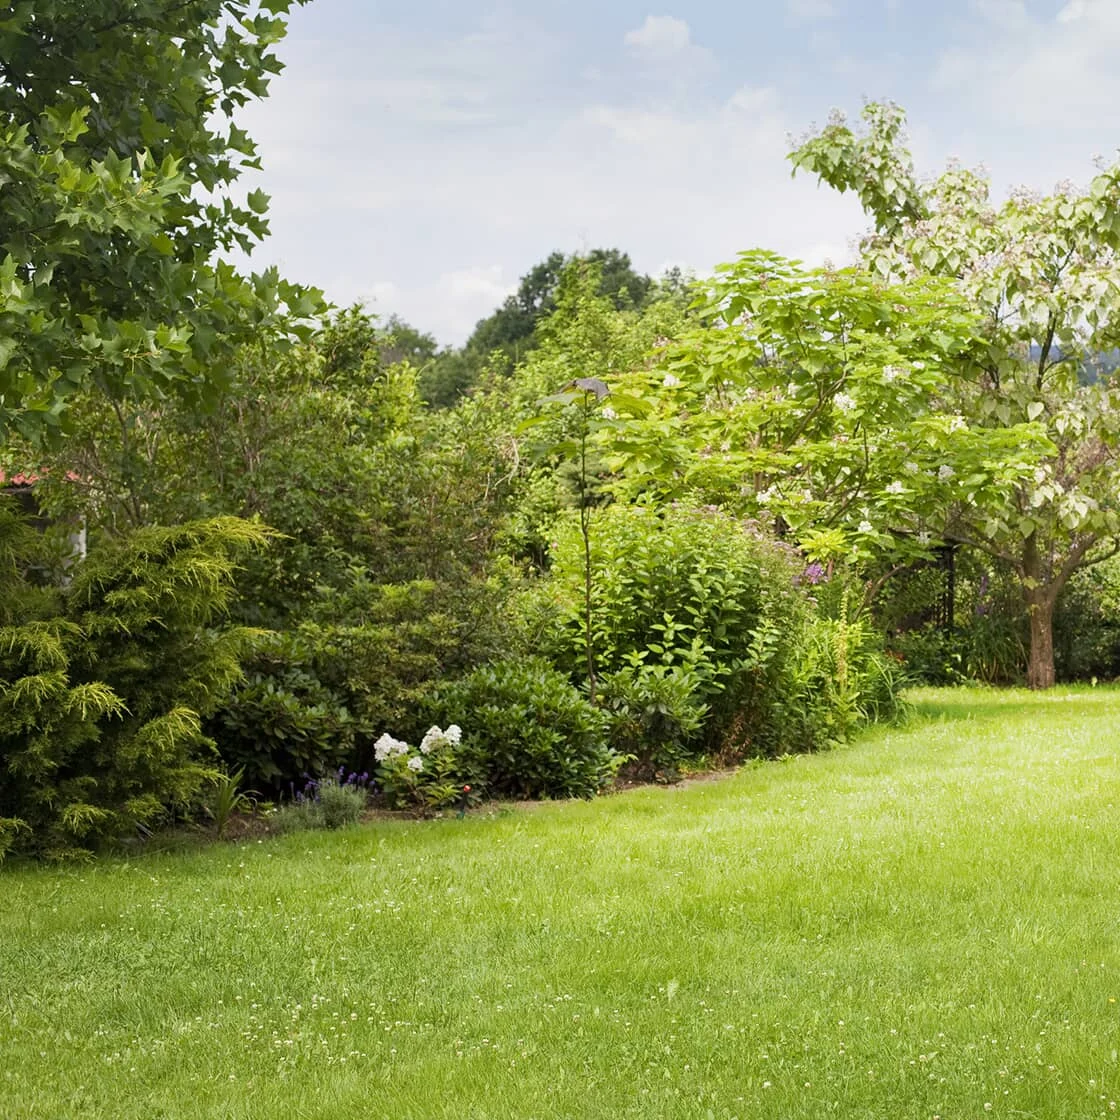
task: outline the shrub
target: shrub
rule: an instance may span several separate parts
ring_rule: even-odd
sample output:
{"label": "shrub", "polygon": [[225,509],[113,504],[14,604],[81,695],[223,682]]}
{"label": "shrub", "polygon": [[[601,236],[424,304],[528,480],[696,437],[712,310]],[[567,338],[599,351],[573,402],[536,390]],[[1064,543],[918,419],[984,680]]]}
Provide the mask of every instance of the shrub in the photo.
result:
{"label": "shrub", "polygon": [[[819,587],[820,570],[808,581],[803,557],[765,535],[755,526],[709,507],[673,506],[658,510],[618,505],[597,512],[591,533],[592,645],[605,703],[617,713],[615,746],[624,743],[647,772],[675,769],[705,753],[726,759],[815,749],[847,737],[857,724],[895,712],[902,680],[865,629],[847,621],[848,592],[840,579]],[[528,600],[526,614],[536,631],[535,644],[575,680],[585,677],[584,558],[575,525],[566,521],[554,533],[551,577]],[[820,617],[816,596],[829,597],[836,619]]]}
{"label": "shrub", "polygon": [[1112,558],[1081,570],[1073,576],[1059,599],[1054,622],[1055,667],[1062,680],[1086,680],[1094,677],[1110,681],[1120,676],[1120,558]]}
{"label": "shrub", "polygon": [[229,766],[244,767],[253,783],[281,790],[304,775],[332,771],[340,765],[372,770],[374,737],[387,725],[411,734],[421,730],[421,701],[436,680],[459,673],[496,650],[513,646],[505,620],[506,583],[500,577],[450,589],[424,580],[402,585],[373,585],[362,572],[355,572],[346,591],[325,594],[311,619],[260,642],[246,668],[245,679],[207,726]]}
{"label": "shrub", "polygon": [[308,779],[296,793],[292,801],[283,805],[273,814],[271,824],[274,831],[281,833],[314,829],[337,829],[358,824],[368,801],[368,775],[351,774],[346,778],[343,771],[336,775],[321,779]]}
{"label": "shrub", "polygon": [[[678,766],[686,749],[691,756],[722,751],[732,738],[736,747],[758,754],[769,753],[782,733],[776,720],[785,664],[799,632],[813,615],[810,600],[797,580],[805,564],[793,551],[764,536],[756,527],[710,508],[671,507],[661,510],[615,505],[597,513],[591,533],[592,643],[598,671],[606,676],[642,665],[666,674],[666,679],[692,680],[693,703],[705,711],[703,728],[673,746]],[[575,680],[584,675],[583,556],[574,525],[567,521],[556,528],[551,577],[527,607],[538,627],[537,645]],[[644,687],[651,687],[656,679],[647,676]]]}
{"label": "shrub", "polygon": [[882,652],[878,638],[864,622],[850,623],[842,611],[840,619],[813,619],[798,633],[792,653],[784,665],[784,678],[774,692],[777,701],[771,718],[778,730],[770,752],[788,753],[819,748],[846,741],[858,727],[868,722],[897,722],[909,712],[900,694],[907,680],[897,662]]}
{"label": "shrub", "polygon": [[516,798],[591,797],[611,781],[623,759],[608,746],[609,717],[582,697],[563,674],[539,659],[500,662],[481,668],[440,688],[432,700],[432,708],[443,721],[470,725],[469,755],[484,777],[487,790],[495,796]]}
{"label": "shrub", "polygon": [[633,760],[638,776],[673,781],[683,766],[696,755],[696,746],[703,729],[707,707],[699,698],[701,683],[698,673],[686,666],[647,665],[639,663],[608,675],[601,680],[599,698],[611,716],[610,743],[618,753]]}
{"label": "shrub", "polygon": [[327,780],[319,784],[317,803],[321,814],[324,828],[336,829],[357,824],[367,803],[367,794],[365,789],[357,785],[343,783],[333,780]]}
{"label": "shrub", "polygon": [[257,635],[242,628],[215,629],[233,594],[233,576],[240,558],[267,541],[266,531],[231,517],[173,527],[143,529],[79,565],[55,617],[20,621],[8,618],[0,633],[0,816],[9,822],[3,829],[4,843],[60,858],[79,854],[194,804],[203,785],[214,777],[212,743],[203,733],[200,718],[214,710],[240,676],[240,658]]}
{"label": "shrub", "polygon": [[1008,684],[1022,679],[1026,668],[1028,644],[1027,616],[1015,574],[993,566],[987,558],[963,549],[956,552],[953,626],[947,628],[940,617],[946,592],[946,572],[933,565],[918,565],[889,580],[875,605],[875,615],[887,635],[888,646],[903,661],[912,680],[937,685],[974,681],[990,684]]}

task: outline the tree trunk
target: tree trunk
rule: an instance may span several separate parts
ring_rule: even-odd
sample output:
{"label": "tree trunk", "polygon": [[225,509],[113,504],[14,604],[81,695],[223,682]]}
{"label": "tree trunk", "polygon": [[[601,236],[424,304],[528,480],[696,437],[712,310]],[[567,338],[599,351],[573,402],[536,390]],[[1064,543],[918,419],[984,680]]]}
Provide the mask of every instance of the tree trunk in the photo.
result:
{"label": "tree trunk", "polygon": [[1053,637],[1053,614],[1059,586],[1046,580],[1036,534],[1032,533],[1025,543],[1023,553],[1023,590],[1029,616],[1030,644],[1027,678],[1028,687],[1032,689],[1048,689],[1055,685]]}
{"label": "tree trunk", "polygon": [[1027,591],[1027,600],[1030,624],[1030,648],[1027,679],[1028,686],[1032,689],[1047,689],[1055,685],[1055,670],[1052,626],[1053,622],[1054,604],[1048,588],[1040,588],[1033,592]]}

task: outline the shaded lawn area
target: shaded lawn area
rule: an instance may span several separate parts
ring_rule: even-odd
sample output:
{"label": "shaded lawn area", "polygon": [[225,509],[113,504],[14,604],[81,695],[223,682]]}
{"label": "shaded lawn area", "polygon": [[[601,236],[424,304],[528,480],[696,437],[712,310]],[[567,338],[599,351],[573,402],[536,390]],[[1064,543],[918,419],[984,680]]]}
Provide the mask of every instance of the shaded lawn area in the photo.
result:
{"label": "shaded lawn area", "polygon": [[728,1117],[1091,1117],[1113,1115],[1120,1100],[1120,690],[1045,693],[960,690],[918,692],[919,717],[905,730],[877,730],[844,750],[747,767],[734,778],[468,819],[378,823],[340,834],[311,834],[63,870],[15,868],[0,873],[0,1118],[405,1118]]}

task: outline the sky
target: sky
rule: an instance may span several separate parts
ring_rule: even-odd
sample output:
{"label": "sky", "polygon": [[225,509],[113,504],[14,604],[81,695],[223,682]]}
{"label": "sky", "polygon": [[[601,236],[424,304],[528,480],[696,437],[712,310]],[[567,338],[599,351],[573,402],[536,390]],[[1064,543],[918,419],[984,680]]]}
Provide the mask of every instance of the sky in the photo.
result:
{"label": "sky", "polygon": [[557,248],[570,253],[613,246],[629,253],[637,269],[655,275],[674,265],[702,274],[747,248],[766,247],[813,264],[846,262],[865,223],[856,202],[789,170],[789,145],[838,108],[856,119],[865,100],[893,100],[905,107],[918,171],[936,175],[950,157],[987,168],[997,197],[1018,184],[1049,191],[1059,180],[1089,181],[1095,156],[1114,157],[1120,142],[1120,0],[520,0],[313,0],[292,12],[280,55],[286,66],[264,101],[247,107],[239,121],[258,142],[264,169],[244,184],[271,194],[271,236],[252,254],[252,268],[276,264],[287,279],[319,287],[340,307],[359,301],[378,316],[398,315],[446,344],[460,344],[533,265]]}

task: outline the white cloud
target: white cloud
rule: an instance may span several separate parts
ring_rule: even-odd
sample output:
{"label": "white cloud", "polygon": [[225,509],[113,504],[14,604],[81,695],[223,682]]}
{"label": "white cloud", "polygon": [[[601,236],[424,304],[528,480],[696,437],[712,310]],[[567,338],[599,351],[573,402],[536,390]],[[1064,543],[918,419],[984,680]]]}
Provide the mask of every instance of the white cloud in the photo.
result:
{"label": "white cloud", "polygon": [[[1060,126],[1062,135],[1076,129],[1099,127],[1113,131],[1116,101],[1120,96],[1120,72],[1114,63],[1120,47],[1120,5],[1114,0],[1071,0],[1051,18],[1033,15],[1020,0],[974,0],[973,11],[986,24],[979,34],[969,34],[967,43],[942,52],[934,73],[934,88],[969,105],[971,110],[1009,125],[1033,129]],[[1061,135],[1051,138],[1050,144],[1061,141]]]}
{"label": "white cloud", "polygon": [[[705,49],[694,43],[684,21],[652,16],[640,29],[643,44],[617,45],[617,59],[589,78],[558,54],[551,37],[516,27],[446,42],[288,42],[289,69],[244,124],[260,142],[266,174],[255,178],[273,195],[273,236],[254,256],[254,266],[277,262],[289,278],[320,286],[340,305],[364,298],[380,316],[395,313],[444,342],[458,343],[515,288],[517,278],[550,252],[614,246],[629,252],[637,268],[657,275],[666,259],[700,273],[756,244],[810,260],[865,226],[857,205],[802,176],[790,181],[786,132],[804,122],[788,114],[775,87],[748,84],[716,98]],[[678,53],[658,59],[648,48],[657,43]]]}
{"label": "white cloud", "polygon": [[659,16],[649,15],[641,27],[628,31],[624,37],[625,45],[638,53],[658,59],[670,57],[686,50],[691,44],[691,36],[689,26],[686,21],[670,16]]}
{"label": "white cloud", "polygon": [[516,288],[516,282],[506,277],[502,265],[475,266],[443,273],[435,286],[436,293],[440,298],[450,333],[461,337],[470,333],[477,321],[490,313]]}
{"label": "white cloud", "polygon": [[370,305],[370,309],[376,313],[380,313],[383,309],[387,314],[391,314],[401,295],[398,285],[390,281],[377,281],[370,285],[366,291],[361,302]]}
{"label": "white cloud", "polygon": [[798,23],[814,22],[833,18],[837,14],[832,0],[787,0],[787,10],[792,19]]}

